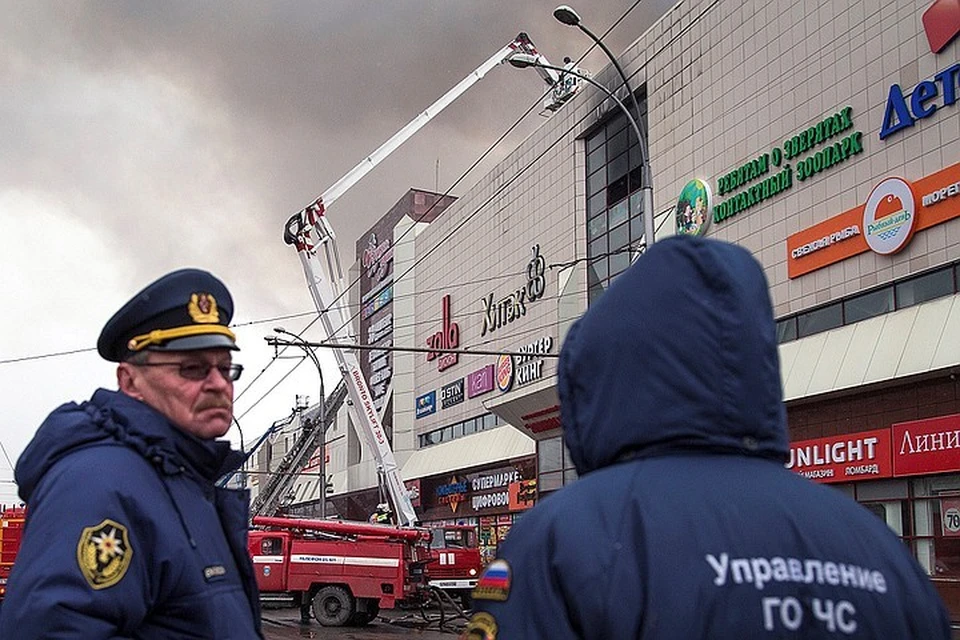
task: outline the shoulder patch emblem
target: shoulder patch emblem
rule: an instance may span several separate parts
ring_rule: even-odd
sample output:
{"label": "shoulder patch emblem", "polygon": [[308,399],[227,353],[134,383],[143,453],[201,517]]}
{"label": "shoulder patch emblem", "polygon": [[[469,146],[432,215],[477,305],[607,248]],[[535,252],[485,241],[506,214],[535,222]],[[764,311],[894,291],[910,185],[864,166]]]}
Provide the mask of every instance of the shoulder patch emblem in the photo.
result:
{"label": "shoulder patch emblem", "polygon": [[107,588],[116,584],[123,578],[130,565],[133,553],[126,527],[110,519],[105,519],[100,524],[82,529],[77,548],[77,560],[81,572],[91,587],[97,590]]}
{"label": "shoulder patch emblem", "polygon": [[471,617],[461,636],[461,640],[496,640],[498,628],[494,617],[488,613],[484,612],[478,612]]}
{"label": "shoulder patch emblem", "polygon": [[511,581],[511,568],[506,560],[498,559],[491,563],[486,569],[479,580],[473,592],[473,598],[480,600],[506,601],[509,596]]}

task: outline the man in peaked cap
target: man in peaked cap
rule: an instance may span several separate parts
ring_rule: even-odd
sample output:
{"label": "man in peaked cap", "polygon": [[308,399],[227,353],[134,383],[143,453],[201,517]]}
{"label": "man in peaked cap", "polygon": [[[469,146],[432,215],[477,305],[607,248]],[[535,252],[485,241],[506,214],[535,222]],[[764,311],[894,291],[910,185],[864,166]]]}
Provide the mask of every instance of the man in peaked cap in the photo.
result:
{"label": "man in peaked cap", "polygon": [[[157,409],[184,431],[205,439],[223,436],[231,426],[233,383],[243,369],[231,363],[231,351],[238,349],[233,332],[227,326],[232,316],[233,306],[232,298],[223,283],[210,273],[195,269],[182,269],[166,275],[147,287],[128,302],[106,323],[98,341],[98,351],[105,359],[118,363],[118,383],[122,392]],[[215,368],[221,375],[209,376]],[[202,379],[207,384],[197,385]]]}
{"label": "man in peaked cap", "polygon": [[98,389],[88,402],[63,404],[47,418],[16,464],[15,476],[29,511],[22,545],[9,581],[7,598],[0,613],[0,638],[82,637],[87,638],[262,638],[257,588],[247,550],[248,492],[217,487],[216,480],[240,466],[242,455],[220,438],[232,423],[233,384],[243,369],[231,360],[237,342],[229,326],[234,303],[225,285],[210,273],[196,269],[182,269],[165,275],[136,294],[105,324],[97,344],[99,355],[117,364],[118,391]]}

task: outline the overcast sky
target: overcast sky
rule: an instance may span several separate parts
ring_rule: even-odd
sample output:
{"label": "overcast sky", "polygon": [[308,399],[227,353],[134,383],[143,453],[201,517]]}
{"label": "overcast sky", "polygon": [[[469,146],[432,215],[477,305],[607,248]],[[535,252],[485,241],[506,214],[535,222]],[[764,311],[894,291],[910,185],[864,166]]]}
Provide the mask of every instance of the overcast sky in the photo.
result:
{"label": "overcast sky", "polygon": [[[236,412],[248,443],[289,412],[298,393],[317,399],[318,374],[308,362],[270,391],[297,360],[276,361],[263,339],[277,324],[299,333],[310,321],[313,308],[295,251],[281,242],[282,225],[426,107],[524,30],[553,64],[581,55],[591,44],[585,35],[552,19],[557,0],[326,0],[311,2],[52,2],[0,0],[0,234],[2,319],[0,361],[3,425],[0,431],[0,504],[15,500],[9,460],[14,463],[44,417],[61,402],[86,400],[96,387],[115,388],[114,366],[101,360],[93,347],[105,320],[137,290],[169,270],[187,266],[206,268],[221,277],[232,291],[244,376],[237,384]],[[332,206],[327,215],[336,230],[345,262],[352,262],[356,240],[411,187],[444,191],[540,96],[544,87],[536,73],[505,66],[495,69]],[[592,0],[577,7],[590,30],[600,34],[628,14],[604,41],[619,54],[674,2],[670,0]],[[488,169],[542,122],[536,108],[480,169]],[[598,49],[581,66],[596,72],[608,63]],[[452,194],[459,195],[483,175],[474,171]],[[329,390],[336,383],[332,366],[326,376]],[[324,336],[311,328],[305,337],[318,340]]]}

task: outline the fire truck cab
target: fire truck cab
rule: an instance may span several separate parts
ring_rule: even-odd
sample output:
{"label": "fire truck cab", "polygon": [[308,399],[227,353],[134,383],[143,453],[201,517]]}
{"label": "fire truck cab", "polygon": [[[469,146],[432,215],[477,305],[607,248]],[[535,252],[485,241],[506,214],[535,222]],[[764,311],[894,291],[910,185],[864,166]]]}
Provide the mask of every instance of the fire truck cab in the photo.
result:
{"label": "fire truck cab", "polygon": [[463,609],[471,608],[472,604],[470,595],[483,568],[478,545],[478,534],[475,525],[459,524],[440,527],[431,529],[430,551],[431,563],[426,567],[430,586],[442,589],[460,598]]}

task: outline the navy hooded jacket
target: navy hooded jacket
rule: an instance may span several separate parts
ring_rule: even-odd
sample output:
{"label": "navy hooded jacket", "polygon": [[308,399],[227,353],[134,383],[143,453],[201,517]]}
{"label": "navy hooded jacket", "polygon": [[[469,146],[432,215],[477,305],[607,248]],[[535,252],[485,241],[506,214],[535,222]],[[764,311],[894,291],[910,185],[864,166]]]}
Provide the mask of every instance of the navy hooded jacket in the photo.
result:
{"label": "navy hooded jacket", "polygon": [[88,403],[63,405],[48,417],[18,461],[15,473],[21,496],[28,508],[24,539],[9,580],[7,597],[0,612],[0,638],[171,638],[238,639],[261,638],[258,594],[247,550],[248,492],[217,488],[213,481],[240,465],[240,455],[225,442],[202,441],[176,428],[158,411],[122,393],[100,389]]}
{"label": "navy hooded jacket", "polygon": [[949,620],[935,590],[905,546],[879,518],[832,488],[817,485],[784,467],[788,448],[774,321],[766,282],[760,265],[741,247],[713,240],[677,237],[654,244],[570,329],[561,351],[558,379],[564,440],[581,479],[545,499],[517,522],[475,591],[476,612],[463,637],[520,639],[869,638],[950,638]]}

